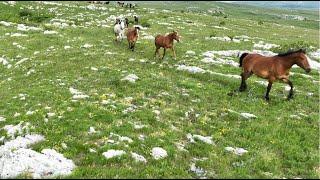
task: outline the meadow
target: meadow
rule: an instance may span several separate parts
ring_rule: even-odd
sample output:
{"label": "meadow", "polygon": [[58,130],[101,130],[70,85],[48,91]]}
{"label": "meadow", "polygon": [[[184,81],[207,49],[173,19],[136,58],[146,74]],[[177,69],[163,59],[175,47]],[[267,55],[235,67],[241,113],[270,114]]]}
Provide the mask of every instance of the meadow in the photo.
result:
{"label": "meadow", "polygon": [[[238,5],[216,2],[137,2],[137,8],[131,10],[117,6],[115,1],[107,5],[82,2],[20,2],[13,3],[0,2],[0,166],[0,178],[29,178],[44,177],[67,178],[320,178],[319,154],[319,11],[266,9],[245,5]],[[282,83],[275,83],[270,93],[270,102],[264,101],[267,81],[254,76],[248,79],[248,90],[228,97],[229,92],[239,87],[241,70],[238,66],[239,56],[242,52],[258,52],[269,56],[291,49],[306,48],[308,57],[312,60],[312,71],[307,75],[302,68],[292,68],[290,78],[294,86],[294,98],[287,102],[288,86]],[[119,43],[114,41],[113,25],[116,17],[127,17],[132,21],[135,14],[139,16],[140,24],[143,28],[139,33],[139,38],[134,51],[129,50],[126,39]],[[177,59],[173,58],[171,50],[167,51],[164,60],[154,58],[154,36],[168,33],[177,30],[182,39],[175,43]],[[67,162],[60,169],[48,161],[42,162],[46,158],[44,149],[54,150],[51,157],[58,163]],[[129,81],[125,79],[130,73],[139,79]],[[34,159],[23,156],[29,153],[33,155]]]}

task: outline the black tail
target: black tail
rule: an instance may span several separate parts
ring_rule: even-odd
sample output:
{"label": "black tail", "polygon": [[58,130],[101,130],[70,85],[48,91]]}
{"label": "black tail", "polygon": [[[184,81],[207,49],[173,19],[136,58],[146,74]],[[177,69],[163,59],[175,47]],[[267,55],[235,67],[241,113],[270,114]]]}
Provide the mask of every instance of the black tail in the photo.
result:
{"label": "black tail", "polygon": [[240,63],[239,67],[242,67],[242,62],[244,58],[249,54],[247,53],[243,53],[240,58],[239,65]]}

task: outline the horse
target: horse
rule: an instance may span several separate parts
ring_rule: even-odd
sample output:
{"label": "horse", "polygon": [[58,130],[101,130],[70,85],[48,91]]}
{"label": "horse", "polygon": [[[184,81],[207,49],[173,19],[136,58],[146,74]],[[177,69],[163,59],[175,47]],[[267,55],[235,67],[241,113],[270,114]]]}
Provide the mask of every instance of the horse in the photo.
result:
{"label": "horse", "polygon": [[117,4],[122,7],[123,7],[125,3],[123,2],[119,2],[118,0]]}
{"label": "horse", "polygon": [[136,27],[130,28],[127,30],[127,38],[129,46],[129,50],[130,48],[133,52],[134,50],[135,44],[139,36],[138,31],[139,33],[140,27],[138,26],[134,26]]}
{"label": "horse", "polygon": [[117,19],[116,23],[114,27],[114,32],[116,37],[115,41],[118,41],[120,39],[121,42],[124,36],[124,32],[125,26],[124,21]]}
{"label": "horse", "polygon": [[128,28],[129,22],[128,18],[125,18],[125,27]]}
{"label": "horse", "polygon": [[296,51],[289,51],[285,53],[281,53],[275,56],[269,57],[263,56],[259,54],[255,54],[243,53],[240,58],[239,67],[242,67],[241,79],[241,83],[239,89],[240,93],[241,92],[245,91],[247,87],[246,80],[253,74],[254,74],[261,78],[268,80],[267,90],[264,98],[268,101],[270,100],[269,95],[272,85],[277,79],[283,82],[289,84],[290,88],[289,94],[287,98],[289,101],[293,96],[293,85],[289,78],[289,72],[291,68],[295,64],[304,69],[306,73],[310,73],[311,69],[307,59],[305,50],[300,49]]}
{"label": "horse", "polygon": [[180,38],[177,32],[175,31],[174,31],[166,36],[161,35],[157,35],[155,38],[155,43],[156,49],[154,57],[155,56],[158,54],[159,54],[159,50],[161,47],[165,50],[164,51],[162,59],[164,58],[167,47],[168,48],[172,49],[174,57],[174,59],[176,59],[176,55],[175,50],[173,44],[173,40],[176,40],[178,43],[180,40]]}
{"label": "horse", "polygon": [[137,16],[134,16],[134,20],[135,24],[138,24],[139,22],[139,20]]}

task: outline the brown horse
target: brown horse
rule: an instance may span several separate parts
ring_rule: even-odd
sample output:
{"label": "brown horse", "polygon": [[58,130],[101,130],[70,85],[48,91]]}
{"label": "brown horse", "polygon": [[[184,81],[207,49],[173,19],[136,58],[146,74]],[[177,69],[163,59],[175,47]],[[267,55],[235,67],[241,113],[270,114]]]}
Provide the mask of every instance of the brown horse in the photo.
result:
{"label": "brown horse", "polygon": [[135,45],[137,40],[139,36],[139,33],[138,33],[140,29],[140,27],[132,27],[134,28],[130,28],[126,31],[128,32],[126,33],[129,46],[129,50],[130,48],[133,52],[134,51]]}
{"label": "brown horse", "polygon": [[161,35],[157,35],[155,38],[155,47],[156,45],[155,57],[158,53],[159,55],[159,50],[161,47],[165,50],[164,51],[162,59],[164,58],[165,54],[167,48],[172,49],[175,60],[176,58],[176,54],[174,49],[173,42],[174,39],[179,42],[180,38],[177,32],[175,31],[174,31],[166,36]]}
{"label": "brown horse", "polygon": [[296,51],[290,51],[285,53],[270,57],[266,57],[258,54],[251,54],[245,53],[241,55],[240,60],[240,67],[242,67],[242,71],[241,76],[242,80],[239,89],[240,92],[245,91],[247,87],[246,80],[253,74],[257,75],[257,76],[268,80],[268,85],[267,90],[265,98],[268,102],[269,98],[269,93],[271,89],[272,85],[274,81],[279,80],[290,85],[290,91],[288,97],[289,101],[293,96],[293,85],[289,78],[289,72],[292,66],[295,64],[302,68],[308,73],[312,70],[311,69],[305,54],[305,50],[300,49]]}

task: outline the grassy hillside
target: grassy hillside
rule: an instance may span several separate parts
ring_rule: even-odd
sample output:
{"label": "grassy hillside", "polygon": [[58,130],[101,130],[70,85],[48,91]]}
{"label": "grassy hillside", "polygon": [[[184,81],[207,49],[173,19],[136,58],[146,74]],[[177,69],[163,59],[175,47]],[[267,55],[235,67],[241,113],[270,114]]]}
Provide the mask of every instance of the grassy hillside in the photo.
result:
{"label": "grassy hillside", "polygon": [[[77,166],[67,178],[237,178],[319,178],[319,71],[314,69],[307,77],[301,68],[290,69],[294,73],[291,77],[295,90],[294,98],[290,101],[285,100],[288,93],[284,84],[275,83],[270,94],[271,102],[266,102],[263,97],[267,87],[256,81],[265,81],[254,76],[248,80],[248,90],[231,97],[226,94],[240,86],[240,79],[222,75],[238,75],[242,72],[239,67],[226,64],[203,63],[204,53],[208,51],[237,50],[252,51],[259,41],[281,46],[270,50],[275,52],[290,47],[296,48],[302,46],[308,49],[308,56],[319,48],[319,24],[318,11],[302,11],[270,10],[242,5],[237,5],[214,2],[137,2],[138,8],[131,12],[127,9],[117,7],[114,2],[108,5],[91,5],[85,2],[59,2],[55,4],[47,4],[34,2],[18,2],[12,6],[0,2],[0,21],[16,23],[9,26],[0,25],[0,57],[4,58],[12,67],[0,62],[0,117],[6,117],[6,121],[0,121],[0,127],[11,124],[15,125],[22,121],[30,123],[33,127],[30,131],[44,136],[46,140],[32,146],[32,149],[39,152],[46,148],[54,149],[73,161]],[[149,28],[140,31],[135,53],[131,52],[125,39],[120,43],[114,42],[113,24],[114,20],[109,17],[123,15],[133,20],[133,13],[139,15],[141,24]],[[181,36],[181,43],[175,43],[177,59],[172,59],[172,53],[169,49],[164,60],[154,59],[154,40],[144,37],[170,32],[176,29]],[[108,160],[101,154],[111,149],[124,150],[128,154]],[[168,156],[156,161],[150,153],[153,147],[161,147],[167,151]],[[203,68],[207,73],[191,73],[177,69],[178,64]],[[213,138],[213,145],[197,140],[192,143],[187,133]],[[247,36],[248,41],[240,40],[240,42],[215,40],[209,37],[234,37]],[[277,18],[281,14],[299,15],[308,18],[302,21]],[[79,90],[89,97],[74,101],[70,88]],[[226,147],[243,148],[249,152],[240,156],[226,150]],[[147,163],[137,162],[130,156],[131,151],[146,157]],[[130,74],[135,74],[140,78],[134,83],[120,80]],[[39,31],[34,30],[22,31],[17,29],[18,24],[41,28]],[[214,56],[237,63],[238,56]],[[132,142],[118,140],[112,133],[131,138]],[[252,113],[257,118],[247,119],[237,113]],[[0,129],[0,137],[5,136],[4,142],[10,140],[5,129]],[[197,174],[191,168],[193,163],[198,169]],[[57,34],[45,34],[44,31],[55,31]],[[89,133],[90,126],[94,128],[96,133]],[[31,177],[28,173],[19,176],[23,178]],[[222,13],[211,13],[219,9]],[[48,113],[54,113],[53,117],[48,117]],[[14,33],[25,35],[16,37]],[[194,51],[188,55],[187,51]]]}

